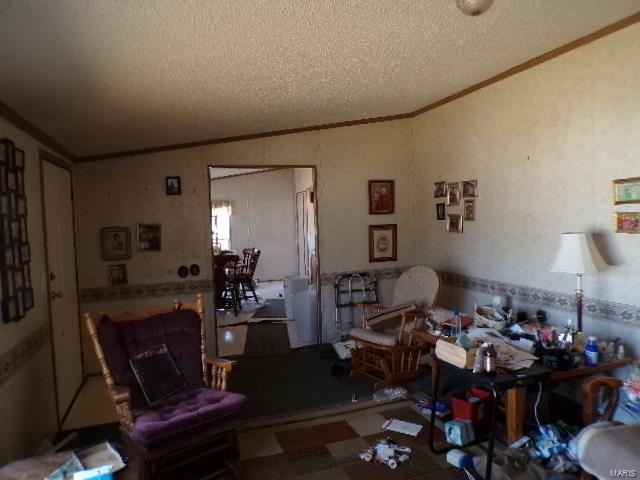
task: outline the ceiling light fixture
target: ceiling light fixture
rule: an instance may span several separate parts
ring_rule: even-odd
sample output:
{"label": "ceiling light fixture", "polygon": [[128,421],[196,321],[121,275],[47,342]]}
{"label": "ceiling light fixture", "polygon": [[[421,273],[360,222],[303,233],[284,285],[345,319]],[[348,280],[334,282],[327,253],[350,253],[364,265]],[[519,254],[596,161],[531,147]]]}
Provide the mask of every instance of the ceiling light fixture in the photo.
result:
{"label": "ceiling light fixture", "polygon": [[482,14],[488,10],[493,4],[493,0],[456,0],[456,5],[464,14],[472,16],[477,16]]}

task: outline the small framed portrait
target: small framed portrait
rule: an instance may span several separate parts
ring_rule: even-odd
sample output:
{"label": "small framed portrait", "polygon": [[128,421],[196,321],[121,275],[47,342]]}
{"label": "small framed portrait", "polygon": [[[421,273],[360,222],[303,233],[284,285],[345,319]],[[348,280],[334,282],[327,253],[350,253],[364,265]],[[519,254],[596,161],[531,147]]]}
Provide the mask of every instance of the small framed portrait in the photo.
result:
{"label": "small framed portrait", "polygon": [[437,203],[436,206],[436,217],[438,221],[443,220],[445,220],[445,203],[443,202],[441,203]]}
{"label": "small framed portrait", "polygon": [[627,204],[640,203],[640,177],[635,177],[631,178],[613,180],[613,184],[614,204]]}
{"label": "small framed portrait", "polygon": [[447,196],[446,189],[446,182],[442,181],[438,182],[434,182],[434,198],[443,198]]}
{"label": "small framed portrait", "polygon": [[126,264],[115,264],[108,266],[108,273],[109,285],[111,286],[126,285],[128,282]]}
{"label": "small framed portrait", "polygon": [[166,195],[181,195],[181,177],[177,176],[166,176]]}
{"label": "small framed portrait", "polygon": [[463,233],[463,214],[449,214],[447,220],[447,231],[453,233]]}
{"label": "small framed portrait", "polygon": [[102,259],[107,261],[116,260],[123,260],[131,258],[131,233],[129,227],[106,227],[101,229],[100,233],[101,245],[101,253]]}
{"label": "small framed portrait", "polygon": [[464,221],[471,221],[475,220],[475,200],[471,199],[465,199],[464,202],[463,207],[464,217]]}
{"label": "small framed portrait", "polygon": [[137,231],[138,251],[161,251],[161,224],[137,224]]}
{"label": "small framed portrait", "polygon": [[640,212],[615,212],[615,223],[614,228],[616,233],[640,234]]}
{"label": "small framed portrait", "polygon": [[394,180],[369,180],[368,186],[369,198],[369,214],[389,214],[394,213]]}
{"label": "small framed portrait", "polygon": [[369,262],[376,262],[397,261],[397,224],[387,224],[385,225],[369,225]]}
{"label": "small framed portrait", "polygon": [[470,180],[461,182],[462,198],[473,198],[477,197],[477,180]]}
{"label": "small framed portrait", "polygon": [[452,182],[447,184],[447,205],[452,206],[456,206],[460,204],[460,182]]}

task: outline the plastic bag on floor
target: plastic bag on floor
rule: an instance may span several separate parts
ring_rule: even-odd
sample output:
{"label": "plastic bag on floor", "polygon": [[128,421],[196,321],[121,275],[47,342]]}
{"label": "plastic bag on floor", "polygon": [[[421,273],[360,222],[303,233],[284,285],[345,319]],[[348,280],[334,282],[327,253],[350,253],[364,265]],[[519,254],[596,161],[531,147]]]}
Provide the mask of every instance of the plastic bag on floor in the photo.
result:
{"label": "plastic bag on floor", "polygon": [[373,399],[378,402],[394,400],[398,399],[407,398],[408,392],[405,388],[401,387],[389,387],[376,391],[373,395]]}

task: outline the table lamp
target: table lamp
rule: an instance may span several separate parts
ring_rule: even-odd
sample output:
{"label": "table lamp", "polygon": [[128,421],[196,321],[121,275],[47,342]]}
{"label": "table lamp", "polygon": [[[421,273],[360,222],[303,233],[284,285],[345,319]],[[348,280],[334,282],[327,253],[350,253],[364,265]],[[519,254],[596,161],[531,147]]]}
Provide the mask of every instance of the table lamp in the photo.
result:
{"label": "table lamp", "polygon": [[582,282],[582,275],[596,272],[604,268],[606,264],[596,247],[591,236],[582,232],[576,233],[563,233],[553,266],[550,272],[559,273],[572,273],[576,275],[577,279],[577,287],[575,291],[577,307],[577,330],[582,333],[582,301],[583,297]]}

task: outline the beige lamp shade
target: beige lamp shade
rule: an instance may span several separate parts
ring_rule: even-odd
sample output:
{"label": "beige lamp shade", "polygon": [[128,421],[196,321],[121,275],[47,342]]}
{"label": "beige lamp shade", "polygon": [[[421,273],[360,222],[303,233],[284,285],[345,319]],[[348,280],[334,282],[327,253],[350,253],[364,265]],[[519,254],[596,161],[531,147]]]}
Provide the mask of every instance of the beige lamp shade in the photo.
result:
{"label": "beige lamp shade", "polygon": [[562,233],[560,244],[551,272],[565,273],[584,274],[594,273],[606,267],[606,263],[603,259],[593,241],[591,235],[581,232],[576,233]]}

